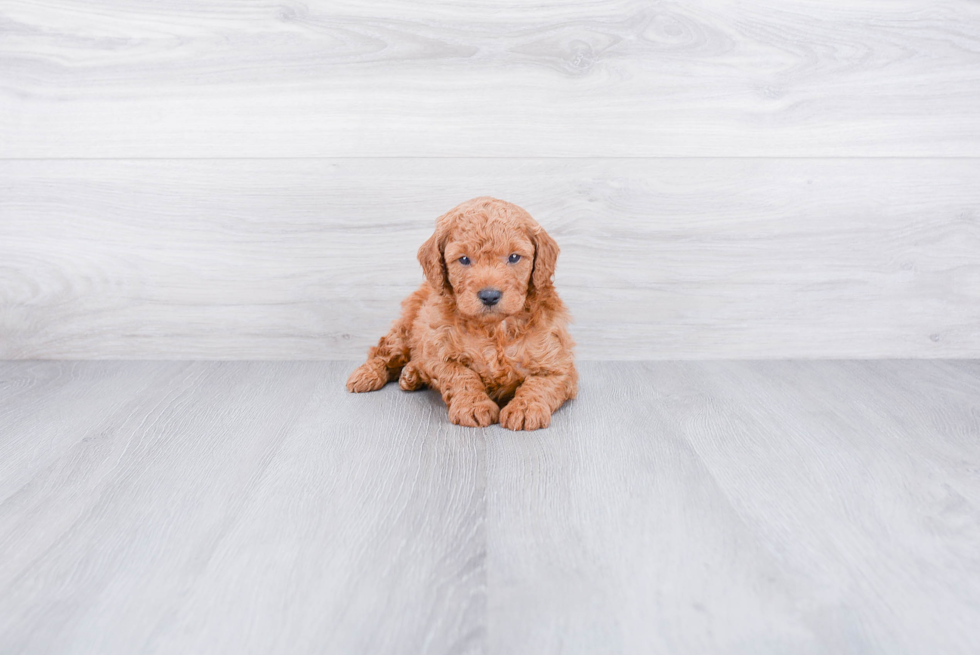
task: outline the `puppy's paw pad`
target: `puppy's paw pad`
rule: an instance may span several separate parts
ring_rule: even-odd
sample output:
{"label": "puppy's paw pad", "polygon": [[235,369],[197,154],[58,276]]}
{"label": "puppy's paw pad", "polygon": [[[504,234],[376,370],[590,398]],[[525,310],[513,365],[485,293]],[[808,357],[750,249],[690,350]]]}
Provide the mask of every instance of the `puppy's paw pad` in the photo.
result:
{"label": "puppy's paw pad", "polygon": [[551,413],[547,406],[542,403],[514,400],[501,410],[499,418],[501,427],[512,430],[533,430],[546,428],[550,425]]}
{"label": "puppy's paw pad", "polygon": [[452,423],[468,427],[486,427],[497,422],[500,410],[496,403],[486,397],[481,399],[461,398],[454,399],[449,409],[449,416]]}
{"label": "puppy's paw pad", "polygon": [[402,370],[399,379],[399,385],[402,390],[409,391],[414,391],[422,387],[423,383],[417,369],[410,362]]}
{"label": "puppy's paw pad", "polygon": [[380,369],[375,365],[368,363],[363,364],[350,375],[346,384],[348,390],[355,393],[374,391],[382,388],[388,381],[386,369]]}

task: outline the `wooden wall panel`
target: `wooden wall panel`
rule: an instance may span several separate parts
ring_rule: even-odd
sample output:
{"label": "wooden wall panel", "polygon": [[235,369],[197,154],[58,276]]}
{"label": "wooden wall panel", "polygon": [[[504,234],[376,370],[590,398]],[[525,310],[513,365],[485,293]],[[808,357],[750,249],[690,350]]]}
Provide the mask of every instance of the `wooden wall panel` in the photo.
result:
{"label": "wooden wall panel", "polygon": [[629,0],[523,3],[513,0],[455,3],[429,0],[284,2],[224,0],[197,2],[123,2],[112,0],[5,0],[0,11],[0,156],[24,158],[106,157],[485,156],[979,156],[980,144],[980,4],[970,0],[852,0],[832,2],[809,0],[650,2]]}
{"label": "wooden wall panel", "polygon": [[552,229],[565,249],[557,279],[576,316],[583,357],[976,357],[980,340],[977,227],[980,147],[980,4],[966,0],[837,1],[791,0],[662,2],[577,0],[530,5],[509,0],[393,2],[120,2],[116,0],[8,0],[0,15],[0,357],[321,358],[357,356],[382,332],[419,277],[413,254],[437,214],[468,197],[487,193],[522,203]]}
{"label": "wooden wall panel", "polygon": [[817,357],[980,357],[980,159],[418,159],[97,161],[0,161],[0,358],[117,358],[320,359],[360,357],[396,315],[399,301],[422,280],[414,252],[431,231],[435,217],[462,200],[487,193],[522,204],[556,237],[563,249],[555,279],[576,320],[574,331],[583,358],[626,359]]}

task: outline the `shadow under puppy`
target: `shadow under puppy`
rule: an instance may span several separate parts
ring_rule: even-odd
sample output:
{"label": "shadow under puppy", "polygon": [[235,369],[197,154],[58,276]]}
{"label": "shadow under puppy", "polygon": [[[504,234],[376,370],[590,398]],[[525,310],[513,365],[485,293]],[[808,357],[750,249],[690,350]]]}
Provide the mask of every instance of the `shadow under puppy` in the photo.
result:
{"label": "shadow under puppy", "polygon": [[346,384],[351,392],[374,391],[397,378],[403,391],[416,390],[427,384],[441,392],[453,424],[482,428],[496,422],[511,430],[532,430],[549,426],[552,413],[577,392],[577,375],[573,359],[573,342],[567,331],[568,313],[551,283],[559,251],[556,243],[523,208],[494,198],[481,197],[463,203],[437,219],[435,233],[417,251],[427,281],[402,303],[402,313],[390,330],[369,352],[367,361],[352,373]]}

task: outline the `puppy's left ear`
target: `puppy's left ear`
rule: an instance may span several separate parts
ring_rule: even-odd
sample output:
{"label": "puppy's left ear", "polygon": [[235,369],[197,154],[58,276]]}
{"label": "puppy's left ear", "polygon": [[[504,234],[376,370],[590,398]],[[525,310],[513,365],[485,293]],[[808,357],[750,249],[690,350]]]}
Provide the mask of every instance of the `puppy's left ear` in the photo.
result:
{"label": "puppy's left ear", "polygon": [[557,260],[560,250],[554,239],[540,228],[530,235],[536,249],[531,280],[532,285],[537,289],[542,290],[551,286]]}

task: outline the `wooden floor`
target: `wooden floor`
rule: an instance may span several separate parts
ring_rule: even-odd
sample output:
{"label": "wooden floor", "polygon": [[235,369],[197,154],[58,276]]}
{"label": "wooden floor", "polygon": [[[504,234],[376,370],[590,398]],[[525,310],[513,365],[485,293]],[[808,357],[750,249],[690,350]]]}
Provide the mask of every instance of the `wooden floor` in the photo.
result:
{"label": "wooden floor", "polygon": [[450,424],[434,392],[402,393],[394,385],[374,394],[351,396],[342,386],[351,363],[0,362],[0,653],[149,653],[973,653],[980,640],[980,361],[718,362],[583,363],[581,397],[558,412],[551,429],[534,433],[463,429]]}

